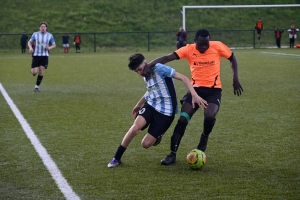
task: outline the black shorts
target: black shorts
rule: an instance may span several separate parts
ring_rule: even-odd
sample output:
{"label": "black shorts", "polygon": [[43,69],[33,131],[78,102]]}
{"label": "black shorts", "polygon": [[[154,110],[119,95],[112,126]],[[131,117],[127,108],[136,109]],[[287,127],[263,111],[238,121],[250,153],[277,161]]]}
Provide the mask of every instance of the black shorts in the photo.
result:
{"label": "black shorts", "polygon": [[148,132],[148,133],[157,139],[161,137],[168,129],[171,125],[174,119],[174,114],[173,116],[169,116],[162,114],[157,111],[151,106],[149,104],[145,103],[145,104],[139,112],[138,115],[139,115],[143,116],[146,121],[146,125],[141,129],[143,130],[147,128],[149,125]]}
{"label": "black shorts", "polygon": [[[198,95],[202,98],[208,102],[206,103],[213,103],[219,106],[220,108],[221,101],[221,97],[222,89],[220,88],[214,88],[198,87],[194,87],[195,90]],[[191,104],[192,104],[192,97],[190,92],[186,92],[188,93],[180,100],[181,104],[183,104],[183,102],[187,102]],[[195,108],[196,111],[199,107],[196,103]]]}
{"label": "black shorts", "polygon": [[257,29],[257,34],[261,34],[261,29]]}
{"label": "black shorts", "polygon": [[31,68],[35,68],[40,66],[44,66],[46,70],[48,66],[48,56],[33,56],[32,60],[32,64]]}

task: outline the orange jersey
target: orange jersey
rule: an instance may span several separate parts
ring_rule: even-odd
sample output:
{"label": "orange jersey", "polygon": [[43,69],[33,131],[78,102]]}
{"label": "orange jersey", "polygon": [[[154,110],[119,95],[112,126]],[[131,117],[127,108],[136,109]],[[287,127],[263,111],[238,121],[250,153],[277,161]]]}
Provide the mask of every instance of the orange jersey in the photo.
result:
{"label": "orange jersey", "polygon": [[181,59],[187,59],[190,66],[191,74],[192,75],[191,82],[194,87],[222,88],[220,77],[220,58],[223,57],[228,59],[232,56],[232,52],[226,45],[219,41],[210,41],[209,44],[210,45],[206,52],[202,54],[196,49],[196,44],[189,44],[186,46],[179,49],[175,52],[179,57]]}
{"label": "orange jersey", "polygon": [[80,36],[75,36],[74,41],[76,43],[81,43],[81,39]]}
{"label": "orange jersey", "polygon": [[256,23],[256,27],[261,30],[263,29],[263,22],[261,21],[257,21]]}

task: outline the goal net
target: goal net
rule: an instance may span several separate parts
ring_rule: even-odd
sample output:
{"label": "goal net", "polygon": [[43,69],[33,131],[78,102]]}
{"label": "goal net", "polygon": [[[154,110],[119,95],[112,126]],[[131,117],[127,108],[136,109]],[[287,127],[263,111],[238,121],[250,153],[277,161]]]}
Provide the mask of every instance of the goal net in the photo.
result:
{"label": "goal net", "polygon": [[[184,29],[188,31],[189,37],[189,42],[193,42],[194,33],[200,28],[205,28],[210,31],[212,40],[219,40],[233,48],[268,48],[272,47],[277,48],[276,43],[274,29],[279,28],[284,30],[282,37],[282,47],[288,47],[289,39],[287,30],[291,27],[291,24],[295,24],[296,29],[300,27],[299,17],[300,9],[300,4],[277,4],[273,5],[238,5],[194,6],[182,6],[182,25]],[[260,42],[258,42],[257,33],[254,27],[259,17],[263,22],[263,29]]]}

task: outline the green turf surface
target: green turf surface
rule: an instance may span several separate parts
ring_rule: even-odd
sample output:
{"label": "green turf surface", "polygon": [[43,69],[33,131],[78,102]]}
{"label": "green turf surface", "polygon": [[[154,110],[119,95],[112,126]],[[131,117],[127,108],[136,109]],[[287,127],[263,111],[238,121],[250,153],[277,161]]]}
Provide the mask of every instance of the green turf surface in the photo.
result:
{"label": "green turf surface", "polygon": [[[202,128],[203,111],[198,111],[191,121],[182,140],[175,165],[169,166],[161,166],[159,161],[168,154],[170,138],[179,115],[177,115],[171,127],[164,137],[160,145],[146,150],[140,144],[145,132],[141,132],[132,142],[122,158],[123,164],[115,169],[108,169],[107,165],[113,156],[124,135],[132,123],[131,110],[145,92],[145,85],[141,77],[127,69],[128,56],[134,52],[119,53],[65,54],[50,54],[49,67],[46,71],[39,93],[33,92],[36,78],[30,74],[31,55],[0,54],[0,82],[16,105],[77,195],[82,199],[250,199],[299,199],[300,176],[299,161],[300,97],[299,93],[300,81],[300,49],[264,49],[262,50],[233,50],[238,60],[240,81],[244,89],[242,96],[238,97],[233,94],[231,69],[228,61],[222,58],[221,76],[223,87],[222,103],[217,118],[217,122],[211,135],[206,153],[207,157],[207,165],[200,171],[190,170],[185,161],[186,154],[197,145]],[[42,162],[4,98],[0,94],[0,199],[65,199]],[[190,77],[189,68],[184,60],[167,63],[178,71]],[[146,52],[145,56],[149,61],[170,52]],[[178,97],[182,97],[187,90],[181,82],[176,81]]]}

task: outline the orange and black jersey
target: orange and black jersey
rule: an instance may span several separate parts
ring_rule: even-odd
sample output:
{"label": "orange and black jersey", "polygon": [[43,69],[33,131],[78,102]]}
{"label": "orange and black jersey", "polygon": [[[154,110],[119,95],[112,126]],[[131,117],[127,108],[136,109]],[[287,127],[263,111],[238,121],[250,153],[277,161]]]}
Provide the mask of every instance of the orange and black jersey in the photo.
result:
{"label": "orange and black jersey", "polygon": [[256,24],[255,28],[261,30],[263,29],[263,22],[261,21],[257,21]]}
{"label": "orange and black jersey", "polygon": [[189,44],[186,46],[179,49],[174,52],[178,59],[187,59],[190,67],[192,77],[191,82],[194,87],[222,88],[220,77],[220,61],[221,57],[229,59],[233,56],[232,52],[226,45],[219,41],[209,41],[209,48],[204,53],[200,53],[196,48],[196,44]]}

